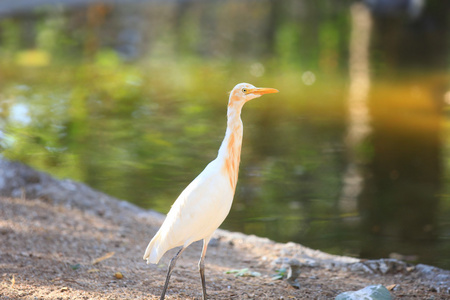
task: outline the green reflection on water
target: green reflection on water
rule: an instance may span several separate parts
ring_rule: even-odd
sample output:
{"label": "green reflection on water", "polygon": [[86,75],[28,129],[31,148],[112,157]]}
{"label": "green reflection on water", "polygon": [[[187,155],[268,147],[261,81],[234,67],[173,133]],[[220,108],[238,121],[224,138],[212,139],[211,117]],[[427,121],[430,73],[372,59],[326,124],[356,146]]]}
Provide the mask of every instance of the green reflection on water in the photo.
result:
{"label": "green reflection on water", "polygon": [[[170,62],[171,68],[161,68],[161,64],[148,63],[141,67],[118,64],[106,65],[100,59],[95,63],[48,67],[37,72],[21,69],[10,69],[11,78],[23,77],[19,85],[17,80],[5,81],[2,96],[3,135],[2,145],[4,157],[21,161],[59,177],[78,180],[116,197],[130,201],[140,206],[166,212],[180,192],[215,156],[225,131],[227,92],[234,86],[225,77],[238,77],[230,70],[227,75],[211,76],[216,65],[189,65]],[[386,225],[386,233],[364,242],[365,232],[360,225],[367,223],[359,210],[347,214],[340,211],[338,202],[345,163],[343,136],[345,131],[344,104],[346,84],[341,79],[320,77],[312,87],[302,84],[290,85],[300,74],[292,73],[281,78],[262,77],[254,83],[261,86],[274,86],[282,91],[274,97],[261,98],[246,105],[243,112],[245,130],[239,183],[231,213],[222,227],[268,237],[281,241],[298,241],[330,252],[358,256],[367,245],[388,243],[408,252],[412,244],[390,235],[388,230],[398,228],[397,224]],[[433,260],[418,245],[412,253],[421,253],[423,259],[446,266],[446,260]],[[437,253],[448,249],[444,244],[434,241]],[[393,247],[383,248],[379,251],[387,256]],[[436,219],[437,227],[449,228]],[[442,205],[448,205],[448,198],[442,197]],[[365,257],[378,255],[368,252]],[[445,231],[438,234],[445,239]],[[390,208],[381,208],[382,214]],[[448,206],[444,210],[448,217]],[[369,232],[373,229],[369,221]]]}
{"label": "green reflection on water", "polygon": [[[105,192],[145,207],[165,212],[179,193],[215,156],[225,132],[227,93],[234,85],[227,77],[239,77],[230,71],[212,77],[216,64],[188,65],[169,62],[170,68],[148,62],[143,68],[117,64],[105,65],[100,57],[97,63],[75,66],[49,67],[34,73],[27,70],[10,70],[15,76],[26,75],[19,86],[14,80],[5,85],[2,102],[3,113],[6,120],[2,128],[9,141],[3,145],[4,155],[9,158],[19,160],[60,177],[67,177],[82,181]],[[343,85],[337,80],[331,85],[322,81],[310,87],[300,83],[293,85],[285,84],[284,78],[261,78],[254,84],[278,87],[282,92],[276,97],[257,99],[244,108],[245,133],[239,186],[235,204],[226,227],[236,230],[245,230],[245,220],[259,219],[264,215],[285,217],[288,210],[291,219],[298,219],[304,212],[303,206],[309,206],[308,210],[332,209],[333,204],[327,204],[339,191],[339,174],[342,163],[340,156],[343,127]],[[286,231],[286,241],[296,234],[297,228]],[[25,111],[10,115],[18,107],[24,107]]]}

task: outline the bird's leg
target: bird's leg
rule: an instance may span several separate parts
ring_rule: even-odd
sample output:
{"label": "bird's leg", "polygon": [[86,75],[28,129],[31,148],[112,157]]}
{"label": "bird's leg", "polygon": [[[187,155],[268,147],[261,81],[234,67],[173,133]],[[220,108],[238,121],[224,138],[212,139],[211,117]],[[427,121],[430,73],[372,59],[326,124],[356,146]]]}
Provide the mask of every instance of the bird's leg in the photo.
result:
{"label": "bird's leg", "polygon": [[165,296],[168,286],[169,280],[174,267],[175,267],[177,259],[178,259],[181,254],[186,248],[184,247],[183,246],[171,260],[169,264],[168,271],[166,278],[165,284],[161,295],[160,300],[162,300],[166,297]]}
{"label": "bird's leg", "polygon": [[204,260],[206,253],[207,247],[210,239],[208,238],[207,238],[203,240],[203,247],[201,257],[198,264],[201,278],[202,286],[202,290],[203,300],[205,300],[207,299],[206,290],[205,278],[204,269]]}

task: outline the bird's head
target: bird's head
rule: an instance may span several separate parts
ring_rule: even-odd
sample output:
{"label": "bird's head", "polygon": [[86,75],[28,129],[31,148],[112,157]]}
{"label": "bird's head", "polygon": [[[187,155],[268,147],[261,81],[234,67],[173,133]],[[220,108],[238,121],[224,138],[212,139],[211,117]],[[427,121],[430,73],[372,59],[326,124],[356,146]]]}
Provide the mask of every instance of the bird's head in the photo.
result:
{"label": "bird's head", "polygon": [[250,84],[246,83],[241,83],[236,85],[230,93],[230,97],[229,104],[239,104],[243,105],[244,103],[253,99],[261,96],[264,94],[272,93],[276,93],[279,91],[278,90],[271,88],[258,88]]}

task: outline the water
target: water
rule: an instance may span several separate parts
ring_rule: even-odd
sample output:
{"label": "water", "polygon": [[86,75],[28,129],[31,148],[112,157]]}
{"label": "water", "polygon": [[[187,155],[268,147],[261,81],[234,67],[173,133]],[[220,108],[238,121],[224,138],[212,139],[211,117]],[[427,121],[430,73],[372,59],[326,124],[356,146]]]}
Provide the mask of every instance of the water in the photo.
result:
{"label": "water", "polygon": [[[71,8],[68,12],[54,11],[36,19],[37,46],[31,51],[20,38],[20,29],[31,17],[5,18],[0,24],[4,33],[0,42],[1,85],[0,102],[0,146],[5,157],[21,161],[60,178],[73,178],[116,197],[165,213],[182,190],[216,155],[225,132],[227,93],[236,83],[244,81],[260,86],[277,88],[281,93],[263,97],[246,104],[243,111],[244,134],[239,181],[232,209],[222,228],[267,237],[282,242],[293,241],[328,252],[367,258],[388,257],[397,253],[412,261],[450,268],[449,118],[446,99],[448,73],[434,70],[411,73],[395,72],[387,76],[371,76],[366,102],[368,127],[356,142],[350,143],[349,102],[351,80],[345,67],[347,59],[338,55],[344,52],[350,20],[341,7],[337,19],[320,18],[319,32],[332,38],[312,52],[292,52],[296,42],[289,42],[289,36],[297,27],[279,27],[278,54],[268,56],[253,46],[243,46],[248,57],[237,54],[240,46],[225,48],[219,46],[230,37],[214,37],[206,54],[200,54],[186,46],[198,37],[200,46],[211,33],[189,31],[194,34],[177,40],[176,35],[160,36],[150,35],[152,43],[148,52],[134,39],[122,41],[121,47],[111,47],[107,38],[89,35],[114,25],[130,33],[118,35],[128,37],[139,36],[136,29],[142,20],[132,14],[137,8],[113,7],[113,17],[103,19],[101,26],[93,21],[84,30],[76,26],[73,36],[64,30],[86,12],[81,8]],[[184,17],[187,25],[201,14],[195,5]],[[102,14],[108,6],[90,6],[88,12]],[[244,33],[256,45],[261,43],[250,33]],[[219,24],[234,34],[240,30]],[[150,6],[147,13],[156,18],[154,9]],[[171,11],[165,5],[161,13]],[[159,28],[168,25],[160,20]],[[53,43],[52,36],[62,43]]]}

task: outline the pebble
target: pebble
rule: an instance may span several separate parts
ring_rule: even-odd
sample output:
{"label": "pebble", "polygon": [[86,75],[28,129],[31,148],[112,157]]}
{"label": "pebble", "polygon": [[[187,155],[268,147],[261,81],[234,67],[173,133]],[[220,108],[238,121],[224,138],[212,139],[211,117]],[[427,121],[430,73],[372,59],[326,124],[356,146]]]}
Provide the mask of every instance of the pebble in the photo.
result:
{"label": "pebble", "polygon": [[388,290],[383,285],[379,284],[380,285],[374,285],[368,286],[360,290],[356,291],[350,291],[342,293],[336,296],[335,300],[358,300],[362,299],[373,300],[393,300],[392,296]]}

